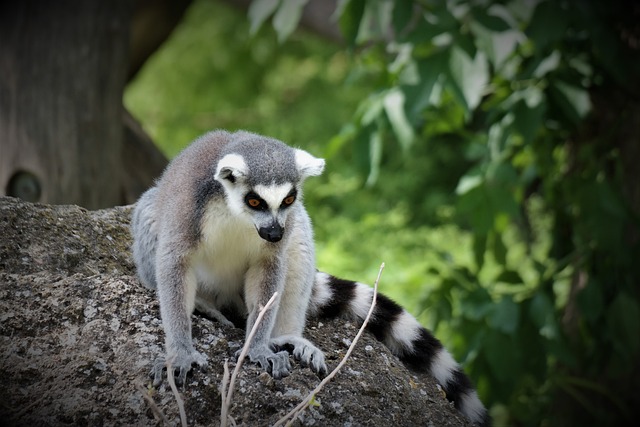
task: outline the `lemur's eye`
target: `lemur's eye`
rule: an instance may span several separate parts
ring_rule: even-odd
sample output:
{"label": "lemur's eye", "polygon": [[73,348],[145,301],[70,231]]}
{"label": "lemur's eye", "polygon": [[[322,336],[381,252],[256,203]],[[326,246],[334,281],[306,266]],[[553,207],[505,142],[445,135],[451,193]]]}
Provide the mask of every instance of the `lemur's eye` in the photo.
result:
{"label": "lemur's eye", "polygon": [[286,197],[283,202],[284,205],[290,205],[294,203],[295,199],[296,199],[294,195],[292,195],[287,197]]}
{"label": "lemur's eye", "polygon": [[252,192],[249,192],[245,197],[245,203],[251,208],[257,210],[265,210],[267,206],[263,199],[259,197],[256,193]]}

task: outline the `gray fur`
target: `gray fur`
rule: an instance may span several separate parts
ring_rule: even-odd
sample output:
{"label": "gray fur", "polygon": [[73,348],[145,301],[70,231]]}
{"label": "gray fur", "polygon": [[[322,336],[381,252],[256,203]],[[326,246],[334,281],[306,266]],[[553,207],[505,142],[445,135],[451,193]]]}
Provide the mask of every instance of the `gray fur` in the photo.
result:
{"label": "gray fur", "polygon": [[[228,325],[220,309],[227,307],[247,315],[247,333],[252,326],[260,310],[277,290],[279,296],[275,308],[266,312],[249,351],[249,359],[259,364],[276,378],[288,375],[290,368],[288,352],[274,352],[271,348],[289,346],[294,348],[294,357],[300,358],[320,374],[326,372],[323,353],[301,336],[315,275],[314,250],[310,221],[301,203],[302,183],[307,176],[320,174],[325,162],[289,147],[279,141],[246,132],[230,133],[218,130],[202,136],[172,161],[156,185],[141,197],[134,211],[132,224],[134,258],[141,280],[146,286],[157,289],[166,340],[167,359],[183,381],[192,364],[205,365],[207,359],[192,346],[190,316],[195,307]],[[270,205],[263,211],[252,209],[246,204],[245,195],[255,191]],[[160,382],[164,360],[160,359],[154,367],[155,381]],[[283,200],[292,193],[298,200],[285,207]],[[278,235],[269,241],[262,238],[274,229]]]}
{"label": "gray fur", "polygon": [[300,181],[300,176],[299,172],[293,165],[295,161],[294,150],[282,142],[274,139],[246,132],[236,132],[233,139],[223,151],[223,155],[234,153],[241,155],[245,161],[251,173],[248,176],[247,183],[251,188],[261,183],[268,183],[281,184],[287,182],[296,183]]}
{"label": "gray fur", "polygon": [[154,208],[153,204],[157,190],[154,186],[143,194],[138,201],[132,217],[132,229],[136,230],[137,234],[132,247],[133,256],[141,282],[147,287],[151,289],[156,289],[155,268],[155,256],[157,244],[157,234],[153,212]]}

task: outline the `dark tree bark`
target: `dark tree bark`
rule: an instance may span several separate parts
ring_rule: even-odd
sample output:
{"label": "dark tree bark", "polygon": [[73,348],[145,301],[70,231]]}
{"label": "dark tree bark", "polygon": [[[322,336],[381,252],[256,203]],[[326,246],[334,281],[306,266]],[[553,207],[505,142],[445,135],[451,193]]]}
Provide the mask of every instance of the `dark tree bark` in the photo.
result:
{"label": "dark tree bark", "polygon": [[130,43],[130,54],[128,80],[132,79],[148,59],[162,44],[170,35],[174,29],[179,23],[192,0],[136,0],[135,9],[131,26]]}
{"label": "dark tree bark", "polygon": [[141,126],[129,112],[125,111],[123,116],[124,132],[124,142],[122,162],[123,166],[124,177],[122,185],[123,191],[123,204],[130,204],[135,202],[144,191],[152,185],[153,181],[161,175],[168,162],[167,158],[159,151],[152,140],[144,131]]}
{"label": "dark tree bark", "polygon": [[126,0],[64,0],[53,2],[46,0],[22,0],[3,3],[0,7],[0,144],[2,151],[0,158],[0,193],[48,203],[76,203],[89,208],[112,206],[121,202],[123,173],[122,162],[123,131],[122,122],[122,96],[128,69],[129,28],[133,2]]}

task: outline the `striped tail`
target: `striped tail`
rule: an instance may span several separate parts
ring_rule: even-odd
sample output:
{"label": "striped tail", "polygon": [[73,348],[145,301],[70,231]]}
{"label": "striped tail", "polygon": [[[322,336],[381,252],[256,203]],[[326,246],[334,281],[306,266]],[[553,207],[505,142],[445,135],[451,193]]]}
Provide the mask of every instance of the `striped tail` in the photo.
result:
{"label": "striped tail", "polygon": [[[457,409],[471,421],[483,427],[491,425],[490,418],[470,380],[464,373],[458,364],[440,342],[411,315],[400,306],[384,295],[378,294],[376,306],[367,328],[378,340],[383,342],[401,361],[411,369],[430,373],[445,391],[448,400],[452,401]],[[315,281],[309,315],[313,317],[333,317],[347,316],[363,321],[369,310],[374,291],[369,285],[337,278],[325,273],[317,272]]]}

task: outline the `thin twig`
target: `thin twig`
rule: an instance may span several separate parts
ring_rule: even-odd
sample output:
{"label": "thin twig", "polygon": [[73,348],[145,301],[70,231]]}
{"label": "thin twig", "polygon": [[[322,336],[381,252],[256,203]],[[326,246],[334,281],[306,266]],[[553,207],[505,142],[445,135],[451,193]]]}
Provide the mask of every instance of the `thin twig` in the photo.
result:
{"label": "thin twig", "polygon": [[[225,406],[226,399],[227,393],[227,388],[230,378],[230,373],[229,368],[228,359],[225,359],[223,366],[224,370],[222,382],[221,399],[222,397],[222,407],[228,420],[230,420],[232,425],[235,426],[236,424],[234,419],[228,413],[229,408]],[[221,423],[221,427],[225,425]],[[221,417],[223,416],[221,410]]]}
{"label": "thin twig", "polygon": [[342,368],[353,351],[357,342],[364,331],[374,310],[376,304],[378,284],[383,270],[385,266],[384,261],[380,267],[377,278],[374,284],[373,296],[369,310],[357,334],[353,340],[345,355],[336,368],[326,377],[321,381],[315,389],[311,391],[303,401],[291,411],[275,423],[273,427],[276,427],[286,423],[290,424],[294,420],[308,407],[310,403],[324,386],[333,378],[335,377]]}
{"label": "thin twig", "polygon": [[[231,377],[226,398],[223,396],[223,402],[221,410],[221,427],[226,427],[228,420],[228,412],[230,407],[236,379],[243,362],[249,350],[250,345],[266,312],[273,304],[277,298],[278,292],[275,292],[270,299],[260,311],[248,336],[243,347]],[[222,389],[225,389],[224,384]]]}
{"label": "thin twig", "polygon": [[153,399],[140,383],[136,383],[136,387],[150,407],[155,417],[158,421],[162,421],[163,425],[170,425],[169,421]]}
{"label": "thin twig", "polygon": [[221,386],[222,388],[221,390],[222,406],[224,406],[226,397],[227,390],[227,386],[230,378],[228,359],[225,359],[223,366],[224,369],[222,382]]}
{"label": "thin twig", "polygon": [[187,427],[187,423],[186,414],[184,407],[184,403],[177,389],[175,382],[172,365],[171,366],[171,361],[167,361],[167,375],[168,381],[175,397],[178,405],[182,427]]}

